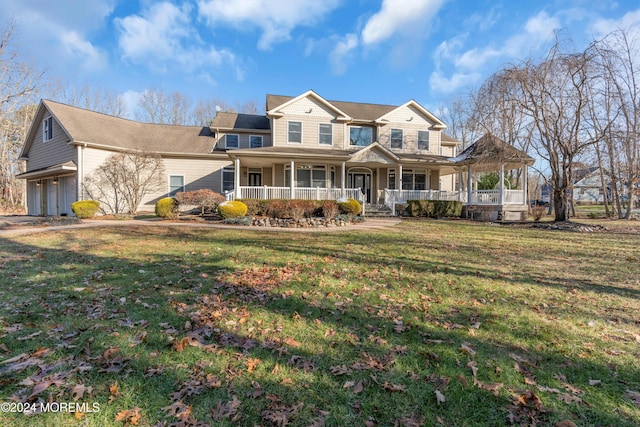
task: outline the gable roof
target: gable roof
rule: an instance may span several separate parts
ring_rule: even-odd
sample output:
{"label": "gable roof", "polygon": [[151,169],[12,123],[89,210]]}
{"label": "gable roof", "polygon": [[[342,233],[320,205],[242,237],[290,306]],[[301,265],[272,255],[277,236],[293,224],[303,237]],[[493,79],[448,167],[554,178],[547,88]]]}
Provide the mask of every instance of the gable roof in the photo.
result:
{"label": "gable roof", "polygon": [[404,104],[386,113],[378,118],[377,120],[381,120],[387,115],[396,110],[403,108],[412,107],[416,109],[421,114],[425,116],[434,123],[432,128],[439,129],[445,129],[446,125],[439,119],[434,115],[427,110],[414,100],[410,100]]}
{"label": "gable roof", "polygon": [[284,99],[285,97],[280,97],[283,102],[277,105],[274,104],[273,108],[269,108],[269,97],[272,95],[267,95],[267,115],[278,115],[283,114],[278,112],[278,110],[282,109],[292,104],[301,99],[308,97],[314,98],[326,107],[336,112],[338,116],[338,119],[348,121],[353,117],[346,113],[333,102],[328,101],[316,93],[312,90],[308,90],[307,92],[295,97],[287,97],[290,99]]}
{"label": "gable roof", "polygon": [[[376,104],[336,101],[331,100],[327,102],[335,109],[352,118],[356,121],[368,121],[372,122],[400,107],[392,105]],[[310,92],[308,92],[297,97],[268,94],[266,100],[266,108],[267,112],[276,110],[298,98]]]}
{"label": "gable roof", "polygon": [[210,127],[215,129],[256,130],[270,130],[270,121],[266,116],[262,115],[245,114],[230,112],[218,112],[214,119],[212,121]]}
{"label": "gable roof", "polygon": [[193,155],[210,154],[215,141],[209,127],[193,126],[164,125],[138,122],[88,110],[48,100],[42,100],[40,104],[31,128],[27,136],[21,157],[24,157],[37,137],[36,133],[41,120],[48,111],[62,128],[69,138],[68,144],[79,145],[84,145],[117,150],[127,150],[152,151],[160,154]]}

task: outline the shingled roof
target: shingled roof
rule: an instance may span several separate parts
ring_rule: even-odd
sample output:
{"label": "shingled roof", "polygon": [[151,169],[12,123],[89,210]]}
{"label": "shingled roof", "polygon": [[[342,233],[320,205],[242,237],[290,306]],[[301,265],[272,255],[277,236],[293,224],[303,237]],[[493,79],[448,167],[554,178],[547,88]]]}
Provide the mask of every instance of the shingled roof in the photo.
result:
{"label": "shingled roof", "polygon": [[240,129],[263,130],[270,130],[270,121],[266,116],[228,112],[218,112],[216,116],[212,121],[210,128],[231,129]]}
{"label": "shingled roof", "polygon": [[210,154],[215,141],[209,127],[167,125],[143,123],[104,114],[44,99],[41,104],[51,113],[70,138],[70,143],[85,143],[92,145],[118,149],[148,151],[157,152],[161,154],[187,154],[191,155]]}
{"label": "shingled roof", "polygon": [[482,137],[467,148],[452,160],[456,163],[462,165],[483,165],[498,164],[502,163],[506,166],[519,167],[524,164],[533,165],[535,161],[533,157],[505,142],[491,134],[487,133]]}
{"label": "shingled roof", "polygon": [[[398,106],[390,105],[349,102],[328,100],[329,103],[356,120],[373,121],[398,108]],[[268,94],[266,102],[266,110],[270,111],[278,107],[295,98],[291,96],[275,95]]]}

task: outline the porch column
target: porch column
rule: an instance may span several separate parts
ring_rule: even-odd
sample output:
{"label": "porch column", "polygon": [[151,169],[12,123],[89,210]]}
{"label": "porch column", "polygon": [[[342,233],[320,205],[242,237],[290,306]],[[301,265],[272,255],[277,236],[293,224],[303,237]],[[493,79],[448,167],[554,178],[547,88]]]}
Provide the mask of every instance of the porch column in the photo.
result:
{"label": "porch column", "polygon": [[523,181],[522,179],[523,187],[523,204],[527,205],[528,203],[528,165],[524,164],[523,167]]}
{"label": "porch column", "polygon": [[343,161],[341,164],[341,197],[343,198],[347,197],[345,196],[346,170],[346,162]]}
{"label": "porch column", "polygon": [[500,170],[499,174],[500,178],[500,182],[499,191],[500,189],[499,198],[499,204],[503,206],[504,198],[504,164],[500,163]]}
{"label": "porch column", "polygon": [[234,162],[234,186],[235,194],[234,199],[238,199],[242,198],[240,186],[240,159],[236,158]]}
{"label": "porch column", "polygon": [[472,166],[468,164],[468,169],[467,174],[468,172],[467,181],[467,202],[468,204],[472,204],[473,199],[472,198],[472,189],[473,185],[472,180]]}
{"label": "porch column", "polygon": [[403,171],[403,167],[400,163],[400,165],[398,165],[398,174],[397,178],[398,182],[397,189],[401,191],[402,191],[402,179]]}
{"label": "porch column", "polygon": [[462,186],[463,176],[462,169],[459,169],[458,172],[458,201],[462,201]]}
{"label": "porch column", "polygon": [[84,200],[83,189],[84,173],[83,150],[82,146],[78,144],[77,149],[77,160],[78,162],[76,174],[77,178],[76,187],[76,200]]}
{"label": "porch column", "polygon": [[294,199],[295,189],[295,164],[294,160],[290,160],[290,199]]}

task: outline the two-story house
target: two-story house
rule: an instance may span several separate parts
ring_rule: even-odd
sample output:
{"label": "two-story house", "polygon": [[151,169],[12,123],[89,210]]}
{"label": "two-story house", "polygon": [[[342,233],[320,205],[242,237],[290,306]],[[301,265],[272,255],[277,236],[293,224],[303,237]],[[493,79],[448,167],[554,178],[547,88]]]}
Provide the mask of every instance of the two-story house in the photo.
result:
{"label": "two-story house", "polygon": [[[457,141],[445,134],[445,124],[413,99],[400,106],[336,101],[329,101],[310,90],[296,97],[267,95],[265,116],[219,112],[208,126],[180,126],[143,123],[111,116],[47,100],[41,102],[27,137],[21,157],[27,162],[26,172],[19,176],[27,181],[27,202],[29,215],[72,215],[70,203],[90,197],[87,181],[111,154],[124,151],[154,152],[161,156],[165,170],[166,188],[144,198],[141,209],[151,210],[158,199],[183,191],[207,188],[231,198],[277,198],[326,199],[355,198],[366,204],[381,205],[412,199],[453,199],[465,202],[526,205],[525,194],[506,197],[505,192],[489,197],[473,193],[472,155],[455,158]],[[533,160],[522,152],[521,161],[509,163],[508,167],[525,167]]]}
{"label": "two-story house", "polygon": [[[279,198],[283,197],[310,198],[322,190],[329,198],[350,197],[363,198],[366,203],[378,204],[383,202],[385,189],[455,191],[455,165],[450,160],[456,153],[457,142],[443,133],[446,125],[414,100],[400,106],[333,101],[328,101],[311,90],[296,97],[267,95],[265,118],[232,113],[219,113],[210,125],[218,140],[216,148],[225,151],[234,163],[228,168],[223,190],[228,191],[234,189],[234,198]],[[265,136],[256,131],[268,127],[269,131]],[[359,197],[355,196],[357,188],[363,194]]]}

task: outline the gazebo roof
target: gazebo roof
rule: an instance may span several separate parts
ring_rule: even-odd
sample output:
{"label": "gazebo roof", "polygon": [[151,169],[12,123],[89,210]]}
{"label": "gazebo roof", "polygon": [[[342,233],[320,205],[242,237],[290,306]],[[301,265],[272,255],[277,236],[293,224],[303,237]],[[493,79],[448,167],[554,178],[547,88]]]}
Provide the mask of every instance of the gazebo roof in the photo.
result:
{"label": "gazebo roof", "polygon": [[469,165],[478,166],[484,168],[494,168],[502,164],[508,169],[512,169],[519,168],[526,164],[530,166],[535,163],[535,159],[523,151],[516,148],[491,134],[487,133],[482,137],[464,150],[457,156],[450,159],[458,165]]}

